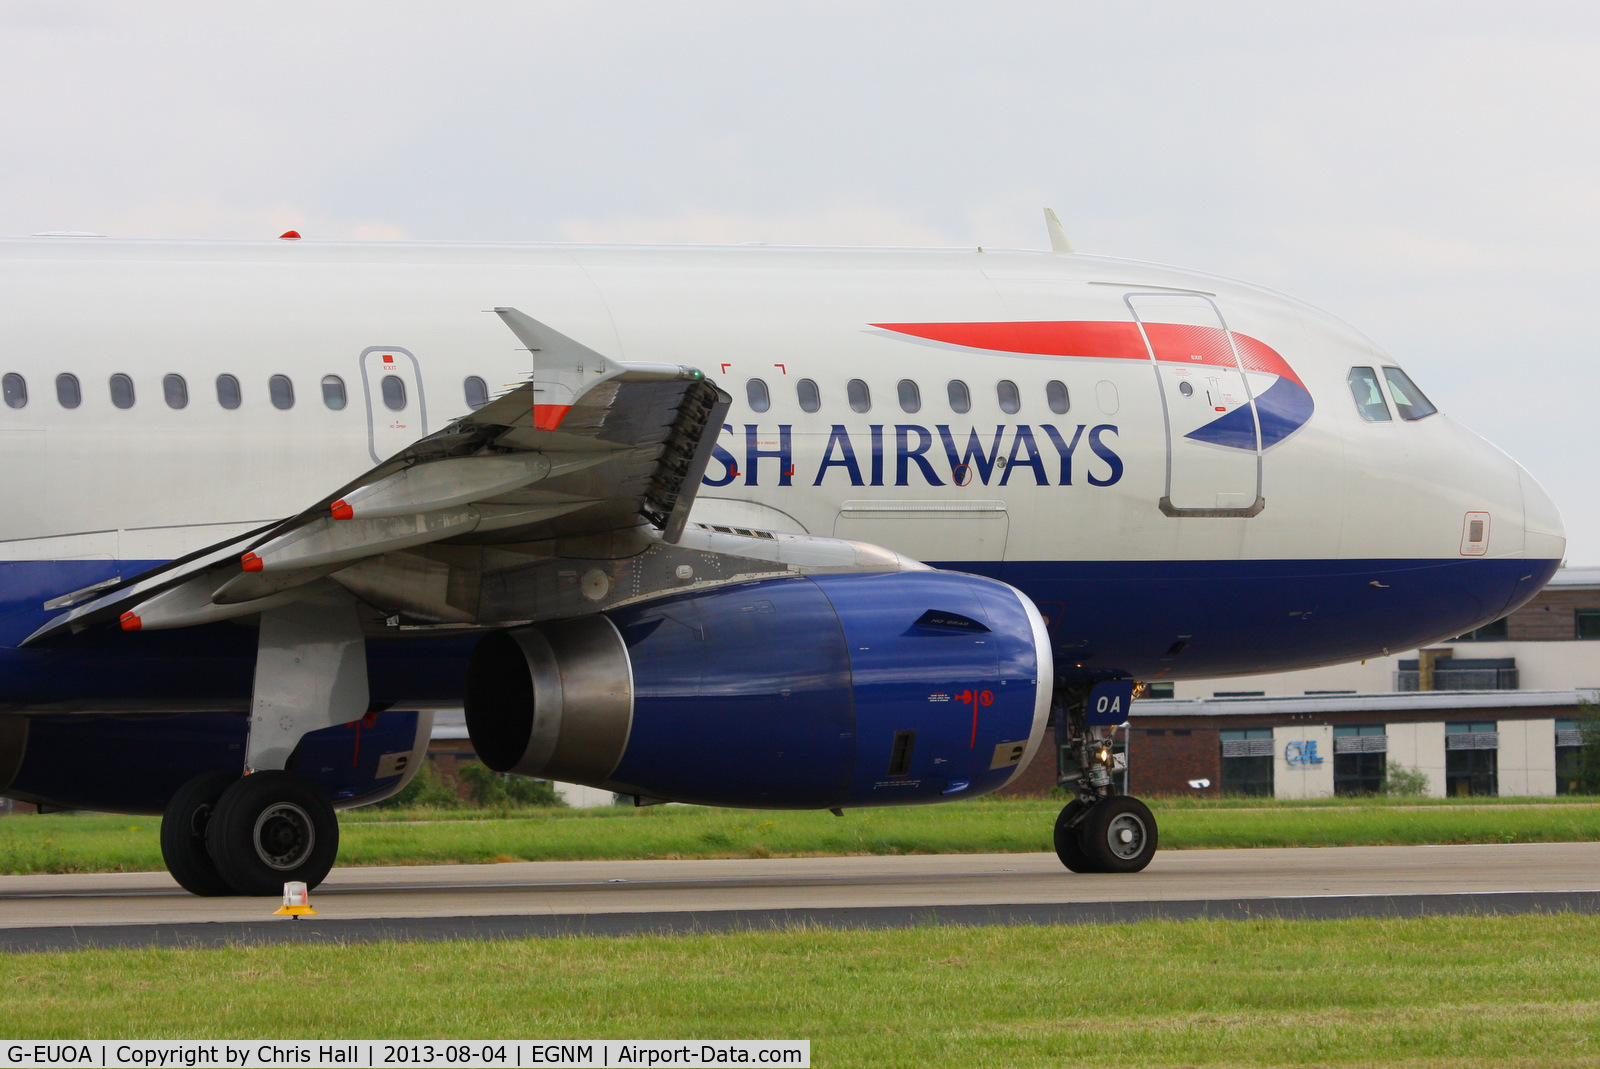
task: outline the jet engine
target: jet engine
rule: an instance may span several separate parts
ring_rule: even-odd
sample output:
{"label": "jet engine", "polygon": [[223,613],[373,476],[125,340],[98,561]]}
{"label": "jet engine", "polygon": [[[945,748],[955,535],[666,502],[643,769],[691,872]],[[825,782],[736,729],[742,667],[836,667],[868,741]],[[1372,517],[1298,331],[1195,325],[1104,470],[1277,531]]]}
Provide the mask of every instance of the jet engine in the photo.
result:
{"label": "jet engine", "polygon": [[1041,742],[1053,687],[1052,663],[1045,624],[1031,601],[1004,583],[961,573],[918,571],[886,574],[796,577],[688,593],[600,614],[491,634],[480,641],[470,658],[465,704],[468,732],[480,758],[492,768],[601,787],[651,800],[772,808],[818,808],[920,803],[992,792],[1019,774]]}

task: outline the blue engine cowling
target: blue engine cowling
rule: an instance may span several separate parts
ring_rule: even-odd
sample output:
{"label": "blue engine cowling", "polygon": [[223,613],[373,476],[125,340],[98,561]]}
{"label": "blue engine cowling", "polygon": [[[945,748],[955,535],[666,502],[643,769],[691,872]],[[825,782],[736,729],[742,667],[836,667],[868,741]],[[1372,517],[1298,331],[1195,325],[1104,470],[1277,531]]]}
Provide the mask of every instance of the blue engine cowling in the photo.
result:
{"label": "blue engine cowling", "polygon": [[[0,716],[0,795],[60,808],[159,815],[178,788],[200,773],[227,768],[242,770],[248,725],[247,715],[230,713],[197,713],[165,716],[97,716],[86,714],[36,717]],[[292,755],[289,767],[317,783],[339,809],[378,801],[400,790],[424,761],[432,726],[432,713],[409,711],[370,713],[361,720],[308,733]]]}
{"label": "blue engine cowling", "polygon": [[1010,781],[1033,755],[1043,735],[1054,677],[1045,624],[1031,602],[1005,583],[959,573],[920,571],[773,580],[680,595],[599,615],[486,636],[470,658],[465,706],[468,729],[480,758],[493,769],[587,784],[653,799],[731,806],[806,808],[911,804],[984,794]]}

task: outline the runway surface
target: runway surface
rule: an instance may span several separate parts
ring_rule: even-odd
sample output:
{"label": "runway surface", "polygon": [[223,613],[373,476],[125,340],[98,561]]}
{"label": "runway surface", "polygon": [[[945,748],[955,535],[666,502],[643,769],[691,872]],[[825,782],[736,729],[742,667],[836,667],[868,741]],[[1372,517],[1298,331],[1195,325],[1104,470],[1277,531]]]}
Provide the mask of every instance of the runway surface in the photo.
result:
{"label": "runway surface", "polygon": [[486,938],[568,934],[616,934],[781,927],[794,925],[892,927],[914,924],[1063,923],[1197,917],[1408,915],[1448,912],[1600,911],[1600,843],[1166,851],[1136,875],[1075,875],[1064,870],[1052,853],[667,861],[541,862],[490,865],[337,869],[311,897],[319,916],[296,922],[272,917],[275,900],[195,897],[184,892],[164,873],[0,876],[0,949],[34,950],[96,945],[215,944],[243,941]]}

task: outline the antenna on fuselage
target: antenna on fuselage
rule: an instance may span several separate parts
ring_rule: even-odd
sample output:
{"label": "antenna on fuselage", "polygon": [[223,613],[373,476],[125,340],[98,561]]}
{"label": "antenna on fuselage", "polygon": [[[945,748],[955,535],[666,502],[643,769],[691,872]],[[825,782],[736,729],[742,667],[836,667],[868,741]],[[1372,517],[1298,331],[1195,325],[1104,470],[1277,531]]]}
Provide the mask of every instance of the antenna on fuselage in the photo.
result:
{"label": "antenna on fuselage", "polygon": [[1053,209],[1046,207],[1044,211],[1052,252],[1060,254],[1071,254],[1075,251],[1066,236],[1059,220]]}

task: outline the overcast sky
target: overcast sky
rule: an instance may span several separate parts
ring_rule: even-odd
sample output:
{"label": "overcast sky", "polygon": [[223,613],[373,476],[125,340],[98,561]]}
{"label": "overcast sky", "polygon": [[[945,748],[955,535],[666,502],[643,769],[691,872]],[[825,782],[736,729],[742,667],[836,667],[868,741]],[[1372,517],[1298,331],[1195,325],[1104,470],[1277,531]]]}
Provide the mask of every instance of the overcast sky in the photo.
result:
{"label": "overcast sky", "polygon": [[1353,322],[1401,360],[1442,408],[1520,458],[1554,494],[1567,519],[1573,564],[1600,564],[1600,363],[1593,324],[1600,270],[1600,4],[893,3],[319,4],[0,3],[0,235],[76,228],[121,236],[261,238],[294,226],[309,237],[1047,246],[1039,208],[1054,205],[1080,251],[1166,262],[1245,278],[1302,297]]}

